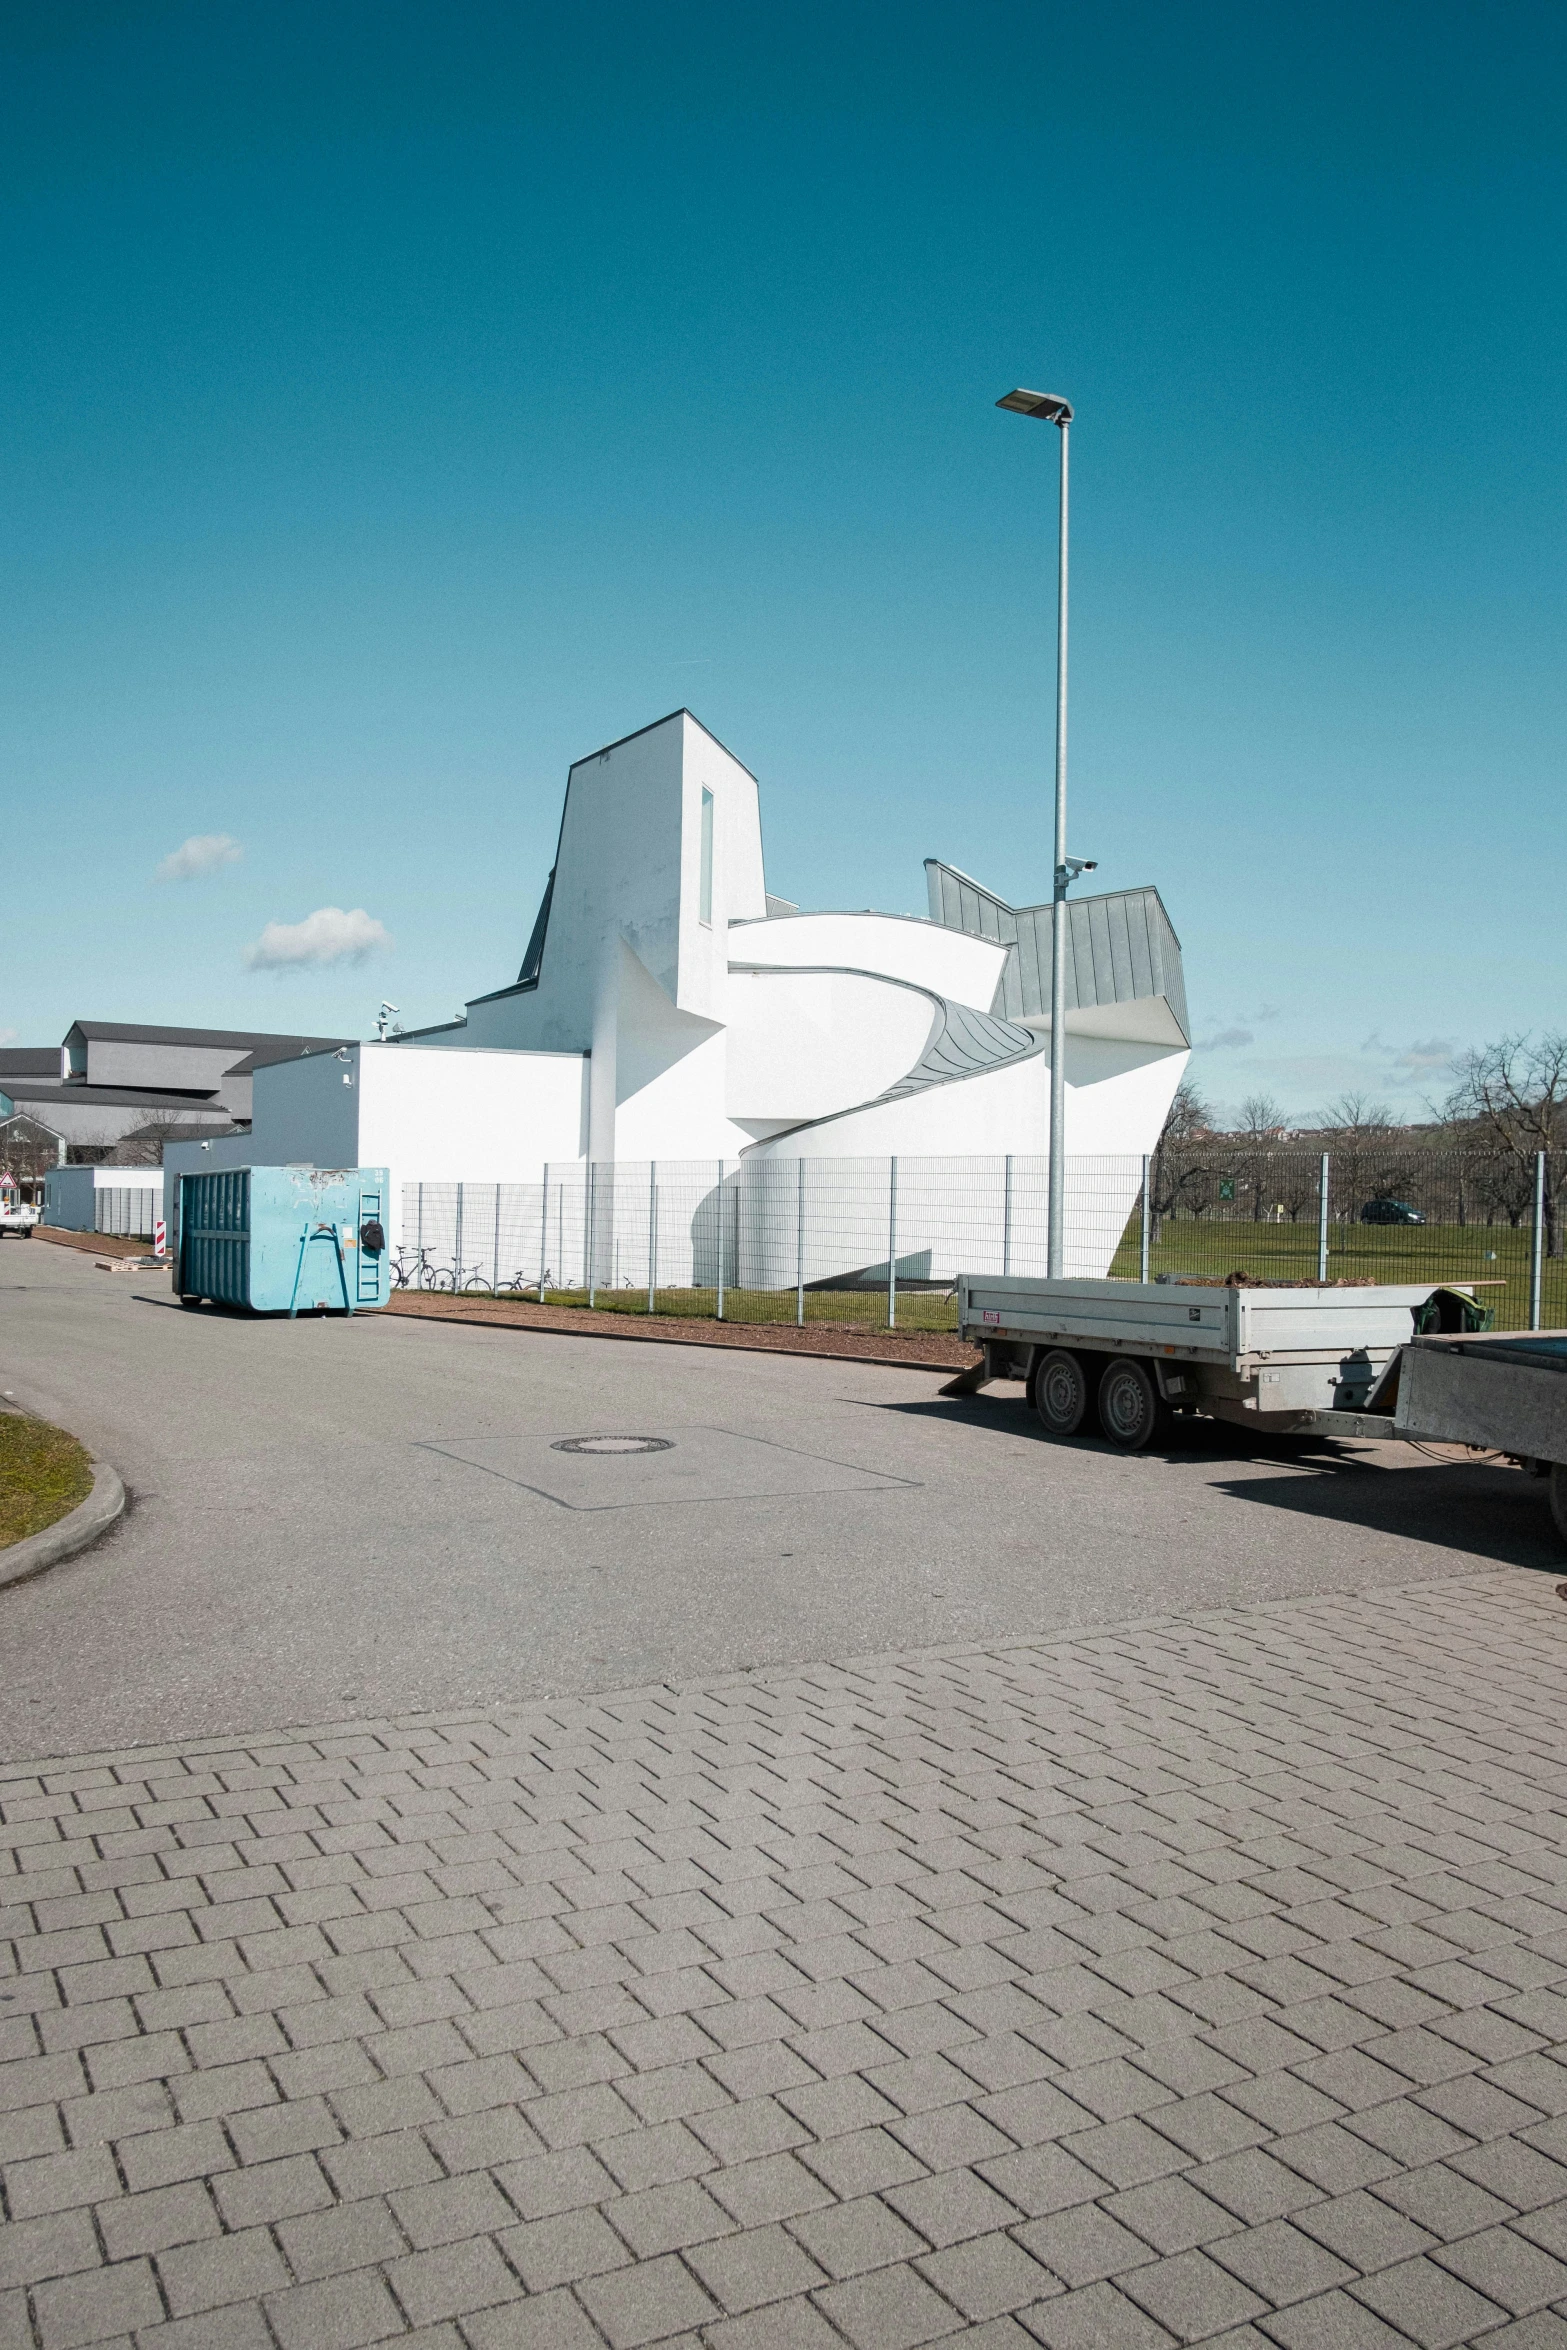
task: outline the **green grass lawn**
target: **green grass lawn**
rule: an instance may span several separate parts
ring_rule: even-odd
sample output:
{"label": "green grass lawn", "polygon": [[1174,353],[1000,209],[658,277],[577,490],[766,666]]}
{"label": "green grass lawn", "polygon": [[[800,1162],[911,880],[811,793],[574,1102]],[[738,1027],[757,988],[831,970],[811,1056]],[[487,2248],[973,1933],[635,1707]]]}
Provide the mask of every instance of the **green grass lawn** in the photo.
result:
{"label": "green grass lawn", "polygon": [[85,1501],[91,1489],[92,1477],[88,1453],[73,1437],[47,1424],[10,1411],[0,1412],[0,1550],[42,1531]]}
{"label": "green grass lawn", "polygon": [[[1481,1225],[1367,1226],[1358,1223],[1329,1226],[1329,1280],[1405,1284],[1448,1281],[1496,1284],[1476,1290],[1500,1329],[1526,1328],[1529,1316],[1530,1232],[1526,1229]],[[1220,1279],[1239,1269],[1265,1280],[1312,1281],[1317,1273],[1317,1225],[1167,1218],[1150,1258],[1150,1273],[1194,1274]],[[871,1330],[886,1328],[886,1293],[880,1290],[806,1291],[806,1323]],[[724,1317],[737,1323],[793,1324],[796,1316],[796,1292],[726,1289]],[[903,1332],[956,1330],[956,1300],[942,1293],[899,1289],[896,1327]],[[655,1311],[662,1316],[713,1319],[718,1297],[712,1288],[658,1288]],[[1567,1327],[1567,1259],[1545,1260],[1542,1317],[1546,1327]],[[597,1310],[646,1317],[646,1288],[605,1288],[596,1291]],[[1110,1269],[1112,1277],[1136,1280],[1139,1268],[1139,1224],[1132,1218]],[[585,1289],[549,1290],[546,1303],[564,1307],[586,1307]]]}
{"label": "green grass lawn", "polygon": [[[886,1328],[887,1302],[885,1290],[806,1291],[804,1305],[806,1324],[873,1329]],[[777,1292],[725,1289],[724,1318],[739,1323],[793,1324],[796,1318],[797,1294],[793,1288]],[[946,1294],[899,1289],[895,1325],[901,1331],[956,1331],[956,1301]],[[711,1319],[716,1315],[717,1293],[713,1288],[658,1288],[655,1311],[662,1316]],[[648,1310],[647,1289],[599,1288],[594,1301],[597,1310],[646,1317]],[[586,1290],[547,1290],[546,1303],[563,1307],[586,1308]],[[519,1294],[536,1298],[534,1289]]]}
{"label": "green grass lawn", "polygon": [[[1478,1298],[1492,1309],[1498,1329],[1527,1327],[1529,1313],[1531,1234],[1527,1228],[1475,1225],[1374,1226],[1336,1223],[1329,1226],[1329,1281],[1366,1281],[1400,1284],[1447,1281],[1503,1284],[1476,1289]],[[1198,1274],[1221,1278],[1237,1268],[1266,1280],[1314,1280],[1317,1272],[1316,1223],[1257,1223],[1200,1219],[1165,1219],[1159,1243],[1150,1252],[1150,1271]],[[1541,1315],[1546,1328],[1567,1326],[1567,1259],[1544,1260]],[[1111,1268],[1114,1277],[1137,1278],[1140,1228],[1131,1222]]]}

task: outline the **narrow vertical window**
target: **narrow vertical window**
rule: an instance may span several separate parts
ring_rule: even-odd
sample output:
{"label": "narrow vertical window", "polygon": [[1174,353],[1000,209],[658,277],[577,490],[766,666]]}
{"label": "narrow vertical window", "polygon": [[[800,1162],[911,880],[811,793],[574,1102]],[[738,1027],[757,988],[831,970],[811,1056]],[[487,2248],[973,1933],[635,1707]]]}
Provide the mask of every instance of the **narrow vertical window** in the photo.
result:
{"label": "narrow vertical window", "polygon": [[701,797],[699,911],[700,920],[711,927],[713,912],[713,876],[714,798],[712,792],[704,788]]}

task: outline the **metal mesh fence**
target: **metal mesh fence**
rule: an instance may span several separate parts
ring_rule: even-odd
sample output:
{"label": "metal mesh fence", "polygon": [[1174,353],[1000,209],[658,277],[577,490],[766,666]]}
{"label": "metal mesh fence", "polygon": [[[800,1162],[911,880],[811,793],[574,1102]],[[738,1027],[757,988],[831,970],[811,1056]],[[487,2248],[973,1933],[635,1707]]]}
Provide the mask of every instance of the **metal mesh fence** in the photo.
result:
{"label": "metal mesh fence", "polygon": [[[703,1315],[750,1321],[858,1321],[914,1328],[955,1328],[954,1284],[959,1271],[1045,1272],[1047,1162],[1020,1157],[618,1162],[547,1169],[535,1184],[413,1183],[404,1186],[401,1242],[392,1270],[399,1286],[524,1294],[618,1310]],[[1104,1276],[1141,1195],[1142,1161],[1130,1158],[1078,1158],[1067,1162],[1066,1267],[1073,1274]]]}
{"label": "metal mesh fence", "polygon": [[[1048,1164],[1042,1156],[569,1163],[530,1184],[406,1183],[393,1276],[396,1286],[529,1296],[628,1312],[713,1316],[740,1321],[830,1321],[951,1330],[958,1273],[1045,1274]],[[1068,1157],[1064,1271],[1080,1278],[1375,1282],[1472,1285],[1500,1329],[1567,1325],[1567,1261],[1561,1253],[1567,1202],[1567,1154],[1539,1161],[1386,1147],[1333,1154],[1205,1149],[1153,1157]]]}
{"label": "metal mesh fence", "polygon": [[[1330,1153],[1205,1146],[1155,1154],[1148,1173],[1149,1275],[1223,1279],[1238,1270],[1260,1280],[1401,1283],[1445,1282],[1472,1287],[1501,1329],[1567,1325],[1567,1263],[1562,1254],[1567,1155],[1434,1151],[1394,1138]],[[1141,1217],[1128,1229],[1111,1267],[1113,1275],[1137,1278],[1141,1255]]]}

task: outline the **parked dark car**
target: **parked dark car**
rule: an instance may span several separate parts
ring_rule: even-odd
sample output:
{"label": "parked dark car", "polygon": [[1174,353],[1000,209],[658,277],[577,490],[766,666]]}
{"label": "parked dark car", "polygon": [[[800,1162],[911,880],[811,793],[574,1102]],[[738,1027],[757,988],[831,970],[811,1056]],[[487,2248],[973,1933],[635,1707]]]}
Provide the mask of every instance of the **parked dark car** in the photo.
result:
{"label": "parked dark car", "polygon": [[1378,1197],[1367,1201],[1360,1212],[1360,1221],[1367,1224],[1402,1225],[1416,1226],[1425,1224],[1425,1216],[1407,1202],[1388,1197]]}

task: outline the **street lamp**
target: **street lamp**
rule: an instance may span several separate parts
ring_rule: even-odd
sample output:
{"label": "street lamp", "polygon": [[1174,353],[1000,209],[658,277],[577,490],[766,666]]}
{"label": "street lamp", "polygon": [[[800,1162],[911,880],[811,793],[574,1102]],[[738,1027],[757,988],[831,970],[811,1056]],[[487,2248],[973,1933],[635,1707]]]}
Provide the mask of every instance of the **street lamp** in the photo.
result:
{"label": "street lamp", "polygon": [[1055,424],[1060,432],[1057,683],[1051,985],[1051,1070],[1048,1178],[1048,1276],[1062,1278],[1064,1263],[1065,1087],[1065,901],[1070,882],[1083,872],[1095,869],[1094,861],[1068,857],[1066,824],[1068,631],[1068,441],[1074,409],[1064,397],[1015,388],[995,404],[1003,410]]}

